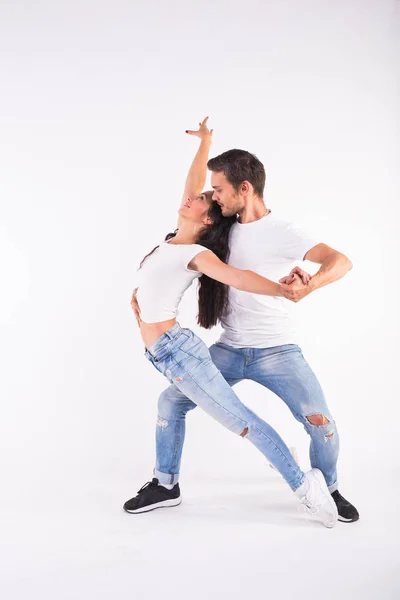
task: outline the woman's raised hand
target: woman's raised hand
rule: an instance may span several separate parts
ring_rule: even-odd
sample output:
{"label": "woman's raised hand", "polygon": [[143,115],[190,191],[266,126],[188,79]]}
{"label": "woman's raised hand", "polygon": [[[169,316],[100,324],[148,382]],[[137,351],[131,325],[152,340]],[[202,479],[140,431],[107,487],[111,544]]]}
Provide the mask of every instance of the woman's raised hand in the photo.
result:
{"label": "woman's raised hand", "polygon": [[191,130],[186,130],[186,134],[192,135],[198,137],[203,140],[204,139],[209,139],[211,140],[213,132],[213,129],[209,130],[207,126],[207,122],[209,117],[207,117],[201,122],[199,122],[199,128],[197,131]]}

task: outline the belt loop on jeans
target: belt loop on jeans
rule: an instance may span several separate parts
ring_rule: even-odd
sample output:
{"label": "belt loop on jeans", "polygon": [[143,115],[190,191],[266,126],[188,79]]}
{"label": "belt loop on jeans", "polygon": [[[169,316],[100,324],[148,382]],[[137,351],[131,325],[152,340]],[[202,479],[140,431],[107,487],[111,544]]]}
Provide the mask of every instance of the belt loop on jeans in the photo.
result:
{"label": "belt loop on jeans", "polygon": [[[173,339],[177,335],[177,331],[175,334],[170,333],[170,331],[166,331],[165,334],[169,339]],[[178,324],[179,329],[181,328],[179,323],[178,322],[171,328],[174,329]]]}

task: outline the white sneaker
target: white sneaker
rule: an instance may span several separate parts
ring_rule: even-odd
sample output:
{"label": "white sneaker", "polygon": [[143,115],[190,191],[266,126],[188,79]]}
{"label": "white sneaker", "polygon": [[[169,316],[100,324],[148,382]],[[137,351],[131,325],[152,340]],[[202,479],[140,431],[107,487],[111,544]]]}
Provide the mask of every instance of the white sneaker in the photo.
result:
{"label": "white sneaker", "polygon": [[321,471],[316,468],[314,468],[305,473],[305,480],[301,486],[295,492],[301,502],[304,506],[307,513],[311,515],[316,516],[320,519],[325,527],[330,528],[334,527],[338,519],[338,513],[336,504],[331,495],[326,484],[325,479]]}

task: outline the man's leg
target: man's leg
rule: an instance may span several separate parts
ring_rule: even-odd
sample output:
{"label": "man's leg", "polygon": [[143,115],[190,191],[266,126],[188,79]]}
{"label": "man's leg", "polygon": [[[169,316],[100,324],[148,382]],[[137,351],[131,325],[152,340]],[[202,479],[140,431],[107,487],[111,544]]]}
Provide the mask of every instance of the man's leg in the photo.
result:
{"label": "man's leg", "polygon": [[287,405],[296,419],[303,424],[310,437],[310,458],[311,466],[320,469],[324,475],[330,492],[334,492],[338,487],[336,468],[339,450],[339,438],[335,422],[329,410],[321,387],[314,373],[304,358],[300,349],[297,345],[291,344],[267,349],[252,349],[253,353],[252,359],[247,366],[246,377],[263,385],[280,397]]}

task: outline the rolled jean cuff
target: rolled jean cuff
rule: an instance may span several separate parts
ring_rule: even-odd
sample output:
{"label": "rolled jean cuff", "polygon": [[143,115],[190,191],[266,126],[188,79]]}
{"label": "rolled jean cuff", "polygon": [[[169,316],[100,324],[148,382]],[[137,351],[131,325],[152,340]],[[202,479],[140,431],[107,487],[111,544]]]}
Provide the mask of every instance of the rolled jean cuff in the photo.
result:
{"label": "rolled jean cuff", "polygon": [[305,475],[303,472],[300,477],[294,481],[289,483],[289,485],[293,492],[295,491],[304,483],[305,479]]}
{"label": "rolled jean cuff", "polygon": [[330,486],[328,486],[328,489],[331,494],[338,489],[338,482],[336,481],[335,483]]}
{"label": "rolled jean cuff", "polygon": [[158,480],[161,485],[175,485],[179,480],[179,473],[177,474],[167,474],[157,470],[158,469],[154,469],[153,473],[154,475]]}

